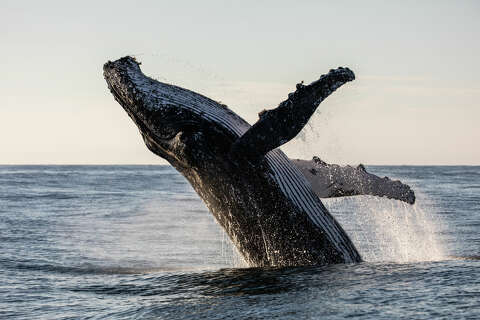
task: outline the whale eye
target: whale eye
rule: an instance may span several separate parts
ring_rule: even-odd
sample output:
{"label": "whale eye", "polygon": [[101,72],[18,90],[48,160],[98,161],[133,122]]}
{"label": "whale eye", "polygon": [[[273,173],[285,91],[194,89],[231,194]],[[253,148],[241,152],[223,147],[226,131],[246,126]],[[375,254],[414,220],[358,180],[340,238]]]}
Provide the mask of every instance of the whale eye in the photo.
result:
{"label": "whale eye", "polygon": [[168,129],[156,135],[160,138],[164,140],[168,140],[172,139],[177,135],[178,131],[172,130],[171,129],[169,130]]}
{"label": "whale eye", "polygon": [[155,135],[159,138],[163,140],[170,140],[176,137],[180,132],[189,133],[193,133],[199,131],[199,126],[193,121],[181,121],[173,122],[169,122],[171,123],[156,126]]}

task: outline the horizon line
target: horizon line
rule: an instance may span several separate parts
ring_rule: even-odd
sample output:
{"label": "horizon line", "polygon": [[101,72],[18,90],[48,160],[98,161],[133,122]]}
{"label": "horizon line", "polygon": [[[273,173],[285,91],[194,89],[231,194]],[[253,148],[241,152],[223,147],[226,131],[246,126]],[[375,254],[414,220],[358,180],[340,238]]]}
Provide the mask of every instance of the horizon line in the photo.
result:
{"label": "horizon line", "polygon": [[[25,163],[20,164],[8,163],[0,163],[0,166],[173,166],[168,163],[163,164],[159,163],[82,163],[48,163],[44,164],[40,163],[25,164]],[[362,163],[362,165],[369,166],[425,166],[423,167],[430,166],[480,166],[480,164],[368,164]],[[341,166],[356,166],[359,164],[338,164]],[[334,165],[333,164],[328,165]]]}

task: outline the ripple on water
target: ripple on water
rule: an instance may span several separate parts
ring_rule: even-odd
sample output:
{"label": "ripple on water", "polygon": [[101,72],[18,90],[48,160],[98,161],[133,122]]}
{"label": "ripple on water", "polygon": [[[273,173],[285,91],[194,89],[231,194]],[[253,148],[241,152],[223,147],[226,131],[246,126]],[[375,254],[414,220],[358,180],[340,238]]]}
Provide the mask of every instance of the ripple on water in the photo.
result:
{"label": "ripple on water", "polygon": [[478,299],[480,295],[480,249],[478,193],[480,168],[434,167],[367,167],[374,173],[398,178],[412,185],[419,197],[416,206],[407,206],[391,200],[366,197],[355,197],[325,201],[327,205],[342,223],[367,261],[359,264],[288,268],[240,268],[236,253],[206,208],[183,178],[168,166],[66,166],[0,167],[0,317],[26,319],[39,318],[72,319],[83,318],[106,319],[158,318],[163,319],[313,319],[343,319],[349,317],[365,319],[389,319],[476,318],[480,313]]}

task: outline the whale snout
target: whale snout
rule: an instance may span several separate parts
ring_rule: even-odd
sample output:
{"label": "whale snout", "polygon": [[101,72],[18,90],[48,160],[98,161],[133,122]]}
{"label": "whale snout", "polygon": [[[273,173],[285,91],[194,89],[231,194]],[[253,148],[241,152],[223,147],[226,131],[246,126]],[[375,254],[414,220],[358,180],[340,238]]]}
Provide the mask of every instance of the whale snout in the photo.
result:
{"label": "whale snout", "polygon": [[103,69],[104,77],[110,90],[116,99],[128,113],[135,112],[138,116],[143,112],[140,101],[142,97],[141,90],[142,86],[139,85],[143,80],[141,76],[142,74],[140,70],[139,64],[133,57],[127,56],[114,61],[109,61],[104,64]]}
{"label": "whale snout", "polygon": [[108,61],[103,65],[104,74],[116,71],[120,71],[120,70],[124,71],[128,69],[129,68],[133,68],[137,70],[139,70],[139,65],[142,63],[137,62],[135,58],[128,56],[126,56],[119,59],[112,62],[113,61]]}
{"label": "whale snout", "polygon": [[128,56],[119,59],[115,61],[109,61],[104,64],[103,69],[105,78],[109,88],[117,90],[117,93],[122,93],[118,91],[124,91],[129,89],[127,88],[133,88],[134,84],[132,83],[134,79],[132,79],[130,75],[140,71],[139,64],[134,58]]}
{"label": "whale snout", "polygon": [[128,73],[128,69],[135,69],[135,68],[139,69],[139,63],[133,58],[128,56],[119,59],[115,61],[109,61],[104,64],[103,69],[105,78],[108,84],[111,84],[115,80],[120,78]]}

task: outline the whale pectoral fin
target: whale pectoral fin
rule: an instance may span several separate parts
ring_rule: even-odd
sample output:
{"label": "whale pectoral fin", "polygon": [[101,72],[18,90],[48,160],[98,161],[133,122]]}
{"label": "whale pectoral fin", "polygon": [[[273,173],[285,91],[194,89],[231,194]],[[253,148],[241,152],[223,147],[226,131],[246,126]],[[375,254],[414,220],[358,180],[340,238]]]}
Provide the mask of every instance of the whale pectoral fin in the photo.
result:
{"label": "whale pectoral fin", "polygon": [[272,110],[265,110],[258,114],[260,118],[255,124],[233,143],[230,152],[233,159],[240,157],[247,158],[251,161],[257,161],[263,158],[266,153],[280,146],[295,137],[302,129],[306,124],[320,103],[329,95],[346,82],[351,81],[355,79],[355,75],[350,69],[341,67],[331,71],[327,74],[321,76],[319,80],[313,82],[309,85],[297,84],[296,91],[288,95],[288,99],[280,103],[278,107]]}
{"label": "whale pectoral fin", "polygon": [[397,180],[392,180],[387,177],[381,178],[373,174],[367,172],[364,166],[360,165],[356,167],[331,164],[321,161],[318,157],[314,157],[313,160],[291,160],[302,172],[307,179],[311,184],[314,191],[320,198],[325,198],[358,195],[363,195],[384,196],[388,198],[400,200],[412,204],[415,202],[415,194],[408,185],[404,184]]}

